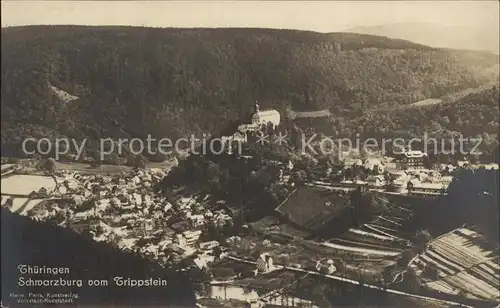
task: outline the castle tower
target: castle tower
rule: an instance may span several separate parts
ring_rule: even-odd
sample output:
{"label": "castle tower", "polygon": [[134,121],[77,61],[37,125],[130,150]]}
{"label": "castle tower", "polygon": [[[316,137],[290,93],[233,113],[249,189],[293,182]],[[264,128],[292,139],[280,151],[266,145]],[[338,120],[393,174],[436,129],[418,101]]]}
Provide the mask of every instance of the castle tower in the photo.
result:
{"label": "castle tower", "polygon": [[257,101],[255,101],[254,110],[255,113],[258,113],[260,110],[259,105]]}

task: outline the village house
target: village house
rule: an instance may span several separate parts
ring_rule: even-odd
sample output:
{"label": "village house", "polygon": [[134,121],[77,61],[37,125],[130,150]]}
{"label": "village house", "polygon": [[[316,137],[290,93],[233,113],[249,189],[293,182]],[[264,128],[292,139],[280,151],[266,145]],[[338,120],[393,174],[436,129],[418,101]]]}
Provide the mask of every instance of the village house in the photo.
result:
{"label": "village house", "polygon": [[191,246],[195,244],[198,240],[202,233],[202,231],[200,230],[192,231],[188,230],[183,232],[182,235],[185,239],[185,242],[187,246]]}
{"label": "village house", "polygon": [[169,211],[171,208],[172,210],[172,204],[168,202],[167,202],[164,207],[163,210],[165,213]]}
{"label": "village house", "polygon": [[368,182],[359,180],[344,180],[340,182],[340,185],[343,187],[350,188],[363,187],[368,185]]}
{"label": "village house", "polygon": [[240,151],[241,145],[247,142],[247,136],[246,131],[247,130],[243,129],[242,130],[238,129],[238,131],[231,136],[223,136],[222,139],[222,143],[225,145],[224,149],[228,154],[232,154],[233,152],[233,147],[237,149],[237,151]]}
{"label": "village house", "polygon": [[386,181],[384,176],[382,175],[371,175],[366,178],[367,185],[368,187],[373,188],[381,188],[386,185]]}
{"label": "village house", "polygon": [[334,265],[334,261],[330,259],[328,259],[326,263],[326,265],[321,263],[322,262],[318,260],[315,267],[317,271],[321,272],[321,271],[325,272],[329,274],[332,274],[337,270],[335,266]]}
{"label": "village house", "polygon": [[404,171],[400,170],[402,171],[393,171],[389,172],[390,184],[387,189],[392,192],[401,193],[407,188],[407,185],[408,181],[413,177],[406,172],[408,171]]}
{"label": "village house", "polygon": [[249,132],[254,132],[259,130],[260,129],[260,125],[258,124],[240,124],[238,127],[238,132],[245,135]]}
{"label": "village house", "polygon": [[350,158],[348,157],[343,160],[344,169],[346,169],[352,167],[353,165],[362,166],[363,164],[362,160],[360,159],[354,158]]}
{"label": "village house", "polygon": [[423,169],[424,167],[424,160],[427,156],[427,154],[422,152],[423,151],[417,151],[409,150],[397,155],[396,154],[395,160],[396,168],[400,170],[415,169]]}
{"label": "village house", "polygon": [[444,175],[448,175],[450,174],[458,168],[459,167],[454,166],[451,164],[437,164],[436,170],[440,172],[440,173]]}
{"label": "village house", "polygon": [[201,226],[205,223],[205,219],[204,215],[198,214],[194,215],[190,213],[192,212],[188,212],[186,216],[188,219],[192,227],[197,227]]}
{"label": "village house", "polygon": [[193,261],[198,268],[202,269],[207,267],[209,265],[207,264],[215,261],[215,256],[214,256],[203,254],[194,259],[193,260]]}
{"label": "village house", "polygon": [[20,168],[15,164],[5,164],[1,165],[1,174],[2,176],[6,175],[15,171]]}
{"label": "village house", "polygon": [[438,178],[437,176],[436,182],[442,184],[447,187],[452,182],[453,178],[453,176],[439,176]]}
{"label": "village house", "polygon": [[256,263],[255,276],[259,273],[266,273],[274,269],[273,258],[266,253],[262,253],[257,260]]}
{"label": "village house", "polygon": [[442,183],[425,183],[412,180],[413,181],[409,181],[407,186],[408,194],[412,195],[435,196],[441,195],[445,194],[445,192],[447,185],[443,185]]}
{"label": "village house", "polygon": [[237,236],[232,236],[226,239],[226,241],[227,244],[233,244],[237,243],[241,241],[241,237]]}
{"label": "village house", "polygon": [[215,248],[216,247],[220,246],[220,243],[217,241],[207,241],[209,242],[204,242],[199,244],[199,248],[203,250],[210,250]]}
{"label": "village house", "polygon": [[174,241],[172,242],[182,247],[183,247],[187,246],[187,242],[185,237],[180,233],[176,234],[175,233]]}
{"label": "village house", "polygon": [[483,168],[487,170],[497,170],[499,169],[499,165],[495,163],[491,163],[487,164],[470,164],[468,167],[468,168],[473,169],[478,169]]}
{"label": "village house", "polygon": [[232,222],[232,217],[224,213],[219,212],[214,215],[213,220],[215,223],[217,225],[221,227],[227,224]]}
{"label": "village house", "polygon": [[82,204],[84,200],[84,197],[81,195],[77,194],[73,194],[72,196],[73,202],[76,206],[78,206]]}
{"label": "village house", "polygon": [[370,170],[376,171],[380,173],[382,173],[385,171],[385,167],[383,163],[380,159],[376,158],[368,158],[364,161],[363,165],[365,169]]}

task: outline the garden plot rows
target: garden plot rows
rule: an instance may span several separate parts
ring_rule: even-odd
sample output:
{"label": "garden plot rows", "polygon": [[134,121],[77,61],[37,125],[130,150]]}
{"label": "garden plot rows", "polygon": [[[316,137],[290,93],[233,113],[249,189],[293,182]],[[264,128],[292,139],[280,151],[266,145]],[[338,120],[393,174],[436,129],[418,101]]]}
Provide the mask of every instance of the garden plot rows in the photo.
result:
{"label": "garden plot rows", "polygon": [[452,294],[457,294],[461,293],[468,297],[473,298],[492,300],[497,300],[500,298],[499,293],[499,288],[500,268],[498,264],[498,250],[493,251],[481,245],[481,235],[469,229],[461,228],[444,235],[432,241],[425,252],[416,259],[413,265],[418,275],[422,275],[426,266],[431,266],[437,269],[437,279],[426,283],[426,287],[442,292]]}

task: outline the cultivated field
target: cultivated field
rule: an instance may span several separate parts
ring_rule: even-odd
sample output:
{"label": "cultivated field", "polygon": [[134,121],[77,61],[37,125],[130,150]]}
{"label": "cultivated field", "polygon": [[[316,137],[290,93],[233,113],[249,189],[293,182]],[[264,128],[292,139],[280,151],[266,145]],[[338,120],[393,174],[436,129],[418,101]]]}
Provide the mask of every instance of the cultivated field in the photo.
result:
{"label": "cultivated field", "polygon": [[499,292],[500,285],[499,281],[500,277],[500,271],[498,249],[485,243],[481,235],[474,231],[465,228],[461,228],[441,236],[430,242],[426,251],[416,259],[412,266],[417,270],[417,274],[424,275],[426,266],[437,268],[437,277],[431,278],[425,285],[431,289],[450,294],[462,294],[467,297],[475,299],[491,300],[498,301],[500,297]]}

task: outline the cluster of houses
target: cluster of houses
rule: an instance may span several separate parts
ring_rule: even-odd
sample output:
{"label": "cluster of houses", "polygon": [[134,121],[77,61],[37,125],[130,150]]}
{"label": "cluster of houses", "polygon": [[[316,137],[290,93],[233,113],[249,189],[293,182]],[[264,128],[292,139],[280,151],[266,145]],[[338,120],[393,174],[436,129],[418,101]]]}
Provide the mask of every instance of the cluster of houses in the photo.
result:
{"label": "cluster of houses", "polygon": [[[163,196],[154,192],[153,186],[165,176],[165,171],[158,169],[148,169],[124,173],[113,176],[94,175],[62,171],[59,175],[58,186],[52,191],[43,190],[50,200],[63,200],[59,203],[48,201],[32,209],[28,216],[39,221],[50,221],[63,226],[69,226],[80,232],[90,234],[94,240],[112,243],[121,249],[135,252],[164,264],[175,262],[200,250],[205,251],[210,250],[218,245],[213,242],[199,243],[203,226],[208,223],[213,223],[219,227],[231,222],[232,218],[223,211],[206,209],[193,198],[181,198],[169,201]],[[187,222],[182,230],[170,228],[169,221]]]}
{"label": "cluster of houses", "polygon": [[[354,166],[362,167],[373,172],[365,178],[361,179],[355,177],[345,178],[339,183],[340,188],[350,189],[361,187],[371,190],[384,191],[400,194],[405,194],[419,196],[435,196],[445,194],[447,188],[452,180],[451,173],[458,168],[471,168],[480,167],[469,164],[467,161],[459,161],[456,165],[446,164],[441,164],[437,165],[432,169],[425,168],[424,163],[427,154],[420,151],[408,150],[398,155],[394,158],[382,157],[384,158],[369,158],[364,160],[357,158],[346,158],[344,161],[344,169],[348,169]],[[498,165],[494,164],[483,166],[488,169],[498,169]]]}

